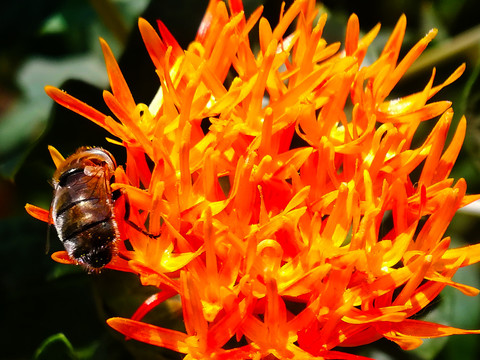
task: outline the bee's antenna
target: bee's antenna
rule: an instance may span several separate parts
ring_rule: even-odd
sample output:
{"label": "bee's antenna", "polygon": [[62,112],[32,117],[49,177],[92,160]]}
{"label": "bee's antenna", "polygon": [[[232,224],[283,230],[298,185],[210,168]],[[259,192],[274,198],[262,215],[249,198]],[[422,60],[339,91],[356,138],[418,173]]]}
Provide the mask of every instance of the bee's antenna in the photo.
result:
{"label": "bee's antenna", "polygon": [[47,230],[47,237],[45,247],[45,253],[47,256],[50,250],[50,229],[51,225],[49,223]]}

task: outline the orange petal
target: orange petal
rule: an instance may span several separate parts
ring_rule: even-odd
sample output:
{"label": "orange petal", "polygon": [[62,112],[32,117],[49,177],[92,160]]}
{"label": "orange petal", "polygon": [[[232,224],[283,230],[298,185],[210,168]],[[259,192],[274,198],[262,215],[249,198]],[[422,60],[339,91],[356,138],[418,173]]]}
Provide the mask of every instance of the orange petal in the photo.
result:
{"label": "orange petal", "polygon": [[105,122],[106,115],[95,109],[83,102],[69,95],[65,92],[57,88],[50,86],[45,86],[45,92],[55,101],[66,108],[71,110],[88,119],[107,130],[109,132],[114,134],[113,130]]}
{"label": "orange petal", "polygon": [[151,59],[157,69],[161,69],[164,67],[164,63],[165,53],[167,48],[154,29],[145,19],[139,18],[138,24],[141,35]]}
{"label": "orange petal", "polygon": [[188,349],[185,343],[187,336],[186,334],[173,330],[163,328],[130,319],[115,317],[107,320],[108,325],[126,336],[133,339],[157,346],[169,348],[170,349],[182,353],[187,353]]}
{"label": "orange petal", "polygon": [[25,208],[28,214],[33,217],[41,221],[48,223],[50,223],[50,215],[49,211],[31,204],[26,203]]}
{"label": "orange petal", "polygon": [[113,54],[110,48],[106,42],[100,37],[100,41],[105,60],[108,75],[110,82],[111,88],[115,97],[122,105],[127,111],[132,112],[135,110],[136,104],[134,100],[123,75]]}
{"label": "orange petal", "polygon": [[132,320],[139,321],[149,312],[155,307],[159,305],[166,300],[176,295],[177,293],[170,289],[166,289],[154,294],[147,298],[131,317]]}
{"label": "orange petal", "polygon": [[[175,59],[183,55],[183,50],[168,29],[161,20],[157,20],[157,25],[159,29],[161,35],[166,45],[172,47],[172,51],[173,59]],[[173,64],[173,60],[172,62],[171,66]]]}
{"label": "orange petal", "polygon": [[438,31],[435,29],[433,29],[410,50],[381,85],[377,97],[378,100],[383,101],[387,97],[398,82],[412,64],[420,55],[430,42],[436,35]]}
{"label": "orange petal", "polygon": [[208,32],[212,24],[212,20],[217,6],[218,0],[210,0],[204,16],[200,24],[195,40],[201,43],[204,43]]}
{"label": "orange petal", "polygon": [[406,17],[403,13],[399,19],[395,27],[383,49],[382,54],[392,53],[395,54],[393,58],[393,63],[397,61],[403,41],[405,33],[406,27]]}
{"label": "orange petal", "polygon": [[57,251],[51,255],[51,258],[55,261],[62,264],[67,264],[72,265],[70,264],[76,265],[76,262],[69,257],[66,251]]}
{"label": "orange petal", "polygon": [[460,120],[454,135],[450,143],[450,144],[441,157],[441,158],[436,167],[434,176],[432,180],[434,182],[438,182],[445,179],[449,176],[452,169],[458,156],[464,141],[466,132],[466,120],[464,116]]}
{"label": "orange petal", "polygon": [[347,25],[346,37],[345,42],[345,51],[348,56],[353,54],[356,50],[358,46],[359,34],[360,31],[359,26],[359,22],[358,18],[356,14],[352,14],[349,19]]}
{"label": "orange petal", "polygon": [[457,328],[419,320],[407,319],[398,323],[386,323],[378,325],[378,329],[381,329],[386,337],[400,345],[405,350],[410,350],[418,347],[421,343],[418,338],[434,338],[460,334],[480,334],[480,330],[466,330]]}
{"label": "orange petal", "polygon": [[60,165],[64,163],[65,159],[57,149],[50,145],[49,144],[48,149],[49,151],[53,161],[57,169],[61,166]]}

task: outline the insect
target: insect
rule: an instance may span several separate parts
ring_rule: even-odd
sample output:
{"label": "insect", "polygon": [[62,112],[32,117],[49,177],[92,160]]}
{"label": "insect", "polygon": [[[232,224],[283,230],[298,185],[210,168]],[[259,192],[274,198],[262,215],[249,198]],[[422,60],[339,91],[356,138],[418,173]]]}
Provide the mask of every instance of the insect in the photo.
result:
{"label": "insect", "polygon": [[70,258],[91,271],[97,271],[109,263],[112,259],[116,251],[116,243],[119,238],[119,232],[116,220],[114,215],[112,193],[110,183],[116,167],[115,159],[109,152],[101,148],[95,147],[90,148],[82,147],[64,161],[57,169],[53,177],[54,194],[50,210],[50,216],[59,238],[62,242]]}

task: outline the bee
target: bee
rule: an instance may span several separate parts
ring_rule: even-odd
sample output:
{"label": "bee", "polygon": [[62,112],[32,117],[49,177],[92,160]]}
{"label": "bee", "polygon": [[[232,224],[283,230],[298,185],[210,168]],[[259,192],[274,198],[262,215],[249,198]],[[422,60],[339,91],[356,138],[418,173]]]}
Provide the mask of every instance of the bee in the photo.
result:
{"label": "bee", "polygon": [[50,217],[56,230],[57,234],[70,258],[90,271],[98,271],[111,261],[116,252],[116,243],[120,237],[117,223],[114,214],[112,193],[110,184],[116,167],[115,159],[109,152],[101,148],[95,147],[89,148],[83,146],[59,165],[53,177],[54,192],[50,210]]}

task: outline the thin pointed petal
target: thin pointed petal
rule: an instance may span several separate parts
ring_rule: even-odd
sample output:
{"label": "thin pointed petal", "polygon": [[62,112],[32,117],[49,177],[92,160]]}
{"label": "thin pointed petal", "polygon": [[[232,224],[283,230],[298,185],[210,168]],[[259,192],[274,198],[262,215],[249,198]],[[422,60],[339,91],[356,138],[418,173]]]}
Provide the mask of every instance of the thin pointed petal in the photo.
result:
{"label": "thin pointed petal", "polygon": [[136,104],[134,100],[122,73],[114,56],[110,48],[104,39],[100,39],[102,49],[104,56],[111,88],[116,99],[124,106],[127,111],[132,111],[136,108]]}
{"label": "thin pointed petal", "polygon": [[187,335],[174,330],[167,329],[147,324],[134,320],[116,317],[108,319],[107,323],[109,326],[130,338],[157,346],[164,347],[182,353],[186,353],[187,349],[185,342]]}

